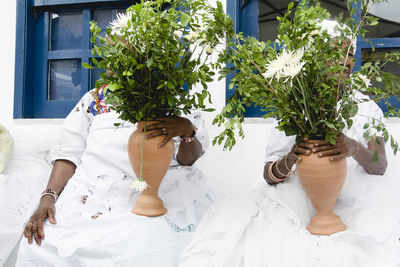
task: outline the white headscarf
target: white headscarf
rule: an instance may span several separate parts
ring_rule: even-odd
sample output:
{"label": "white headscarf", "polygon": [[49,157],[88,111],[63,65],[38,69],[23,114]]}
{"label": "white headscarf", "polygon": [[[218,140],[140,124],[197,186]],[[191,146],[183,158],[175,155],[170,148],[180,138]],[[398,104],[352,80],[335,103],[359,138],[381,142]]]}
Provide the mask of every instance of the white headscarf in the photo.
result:
{"label": "white headscarf", "polygon": [[[339,29],[344,29],[349,26],[344,25],[340,25],[337,21],[324,19],[324,20],[319,23],[316,24],[320,27],[321,27],[321,30],[324,31],[326,30],[329,35],[333,37],[336,37],[341,35],[341,32],[336,29],[336,25]],[[356,39],[353,39],[352,36],[347,36],[350,41],[351,41],[354,52],[356,49]]]}

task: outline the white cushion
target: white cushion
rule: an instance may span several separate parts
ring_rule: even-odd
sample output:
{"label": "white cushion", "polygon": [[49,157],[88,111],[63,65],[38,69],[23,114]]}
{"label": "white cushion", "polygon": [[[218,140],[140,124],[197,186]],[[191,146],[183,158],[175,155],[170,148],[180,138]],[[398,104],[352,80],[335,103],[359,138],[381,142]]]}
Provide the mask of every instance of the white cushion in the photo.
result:
{"label": "white cushion", "polygon": [[13,143],[14,145],[13,139],[8,131],[5,127],[0,124],[0,173],[4,171],[10,158],[12,150],[13,150]]}

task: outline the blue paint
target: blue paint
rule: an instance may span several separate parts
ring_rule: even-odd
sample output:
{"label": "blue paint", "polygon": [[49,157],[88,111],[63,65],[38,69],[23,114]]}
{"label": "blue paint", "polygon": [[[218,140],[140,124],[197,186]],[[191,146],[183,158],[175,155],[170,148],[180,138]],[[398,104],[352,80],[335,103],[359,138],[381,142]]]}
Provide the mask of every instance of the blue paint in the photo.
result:
{"label": "blue paint", "polygon": [[250,0],[252,1],[248,2],[245,6],[240,9],[240,21],[239,25],[240,29],[244,34],[244,36],[252,36],[258,39],[259,33],[258,17],[259,13],[259,0]]}
{"label": "blue paint", "polygon": [[[252,0],[245,5],[244,7],[240,7],[240,0],[227,0],[227,13],[233,20],[236,33],[237,32],[243,32],[245,36],[252,36],[258,39],[258,4],[259,4],[258,0]],[[253,107],[246,107],[245,117],[260,117],[264,114],[258,106],[257,108]],[[231,72],[226,78],[226,100],[234,94],[235,88],[229,89],[230,80],[234,77]]]}
{"label": "blue paint", "polygon": [[32,83],[33,76],[28,67],[33,61],[33,54],[29,53],[29,48],[33,46],[33,38],[32,34],[33,24],[33,19],[29,11],[31,6],[26,0],[17,0],[17,12],[16,35],[15,70],[14,93],[14,118],[28,118],[32,117],[32,108],[33,104],[32,97],[32,90],[28,88]]}
{"label": "blue paint", "polygon": [[[17,21],[16,44],[15,84],[14,101],[14,118],[64,118],[75,105],[78,100],[69,100],[65,101],[55,100],[49,100],[49,64],[51,60],[79,59],[83,62],[90,63],[91,53],[89,22],[91,19],[91,8],[88,4],[93,4],[94,8],[99,8],[99,4],[105,3],[101,7],[105,7],[113,9],[125,9],[136,1],[96,0],[17,0]],[[50,31],[50,13],[56,6],[68,4],[74,5],[73,10],[82,10],[82,36],[79,40],[78,49],[72,50],[66,50],[70,47],[63,47],[64,50],[49,51],[49,43],[51,38]],[[90,71],[80,66],[81,84],[80,96],[84,95],[90,88]],[[41,7],[41,11],[36,14],[36,18],[33,17],[32,7]],[[87,4],[82,8],[77,8],[76,4]],[[67,7],[63,6],[63,10],[68,11]]]}
{"label": "blue paint", "polygon": [[239,26],[240,20],[239,22],[240,14],[239,0],[227,0],[227,15],[228,15],[232,18],[234,26],[235,31],[238,32],[239,32]]}
{"label": "blue paint", "polygon": [[48,59],[67,59],[76,58],[89,57],[91,56],[91,52],[88,50],[89,51],[77,50],[63,50],[61,51],[48,51]]}
{"label": "blue paint", "polygon": [[26,42],[27,36],[25,31],[27,18],[26,17],[27,3],[23,0],[17,0],[17,12],[16,35],[15,72],[14,91],[14,118],[20,118],[24,117],[24,104],[23,106],[24,98],[24,80],[26,65]]}
{"label": "blue paint", "polygon": [[[84,9],[83,12],[83,20],[82,27],[83,27],[82,31],[83,35],[82,42],[82,46],[81,46],[86,53],[86,57],[82,57],[82,63],[90,63],[89,60],[91,56],[90,51],[90,39],[91,35],[90,28],[91,14],[91,10],[89,9]],[[92,88],[89,88],[90,84],[90,69],[87,69],[81,66],[81,97],[87,92]]]}
{"label": "blue paint", "polygon": [[[395,107],[400,108],[400,101],[399,96],[390,96],[390,99],[389,97],[388,101],[391,105]],[[388,111],[388,107],[387,106],[384,102],[385,101],[379,101],[381,102],[377,102],[378,106],[381,108],[384,113]]]}
{"label": "blue paint", "polygon": [[376,48],[399,48],[400,46],[400,38],[375,38],[373,39],[369,39],[369,42],[364,39],[360,40],[357,41],[357,48],[372,48],[371,45],[371,44]]}
{"label": "blue paint", "polygon": [[39,6],[50,6],[57,5],[76,4],[84,4],[98,2],[117,2],[122,0],[95,0],[97,1],[89,0],[32,0],[32,6],[38,7]]}
{"label": "blue paint", "polygon": [[47,114],[43,112],[46,108],[46,105],[48,93],[48,60],[49,30],[49,12],[45,12],[40,14],[36,21],[36,26],[35,30],[36,34],[35,44],[35,48],[33,52],[35,53],[35,58],[33,71],[35,79],[32,90],[34,93],[34,97],[33,118],[45,118]]}

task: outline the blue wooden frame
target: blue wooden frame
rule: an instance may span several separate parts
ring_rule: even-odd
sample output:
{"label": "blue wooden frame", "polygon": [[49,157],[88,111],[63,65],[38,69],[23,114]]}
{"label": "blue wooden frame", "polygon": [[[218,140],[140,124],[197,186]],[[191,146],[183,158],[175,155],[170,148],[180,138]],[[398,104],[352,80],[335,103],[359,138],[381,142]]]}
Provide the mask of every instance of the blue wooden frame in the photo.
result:
{"label": "blue wooden frame", "polygon": [[[227,13],[233,20],[236,32],[242,31],[245,36],[258,36],[258,4],[259,0],[250,0],[243,9],[240,8],[240,4],[241,0],[227,0]],[[370,43],[363,39],[357,37],[357,47],[355,55],[356,62],[353,70],[360,70],[362,56],[361,49],[366,48],[371,48],[371,43],[376,49],[383,48],[400,48],[400,38],[381,38],[369,39]],[[264,113],[258,108],[251,107],[251,108],[246,109],[245,117],[261,117]],[[226,99],[233,95],[234,91],[235,90],[229,89],[229,86],[232,75],[228,75],[226,79]],[[399,96],[395,96],[390,98],[390,103],[400,108]],[[387,107],[382,103],[377,103],[383,111],[387,111]],[[355,19],[357,22],[357,13]]]}
{"label": "blue wooden frame", "polygon": [[[234,27],[236,32],[242,32],[246,36],[258,36],[258,4],[259,0],[250,0],[244,8],[240,8],[240,0],[227,0],[227,13],[232,19],[234,23]],[[266,112],[262,112],[260,108],[251,106],[246,108],[245,117],[261,117]],[[229,88],[230,81],[233,76],[234,75],[230,74],[226,77],[226,100],[234,94],[234,90],[230,89]],[[251,25],[251,27],[246,27],[246,25]]]}
{"label": "blue wooden frame", "polygon": [[31,64],[33,60],[33,54],[28,52],[28,48],[33,46],[31,33],[33,32],[33,17],[28,14],[31,7],[30,2],[23,0],[17,0],[17,13],[16,34],[15,71],[14,94],[14,118],[29,118],[32,112],[33,104],[30,100],[33,96],[33,91],[28,89],[28,84],[32,79],[31,73],[27,69],[27,65]]}
{"label": "blue wooden frame", "polygon": [[[136,2],[132,0],[21,0],[17,0],[17,17],[15,67],[14,98],[14,118],[64,118],[73,107],[77,101],[67,101],[47,100],[48,68],[49,60],[56,59],[81,59],[81,63],[89,63],[90,58],[92,57],[90,49],[90,32],[88,23],[91,18],[91,7],[114,7],[127,6]],[[82,10],[83,20],[82,44],[87,44],[79,50],[57,51],[48,51],[47,47],[49,43],[49,33],[48,29],[49,21],[49,13],[53,10],[64,10],[71,9],[71,7],[77,7]],[[90,70],[81,67],[81,96],[89,90],[90,77]],[[35,71],[41,73],[41,75],[34,75]]]}
{"label": "blue wooden frame", "polygon": [[57,5],[76,4],[83,4],[97,2],[116,2],[121,0],[94,0],[96,1],[90,0],[31,0],[32,4],[32,6],[53,6]]}

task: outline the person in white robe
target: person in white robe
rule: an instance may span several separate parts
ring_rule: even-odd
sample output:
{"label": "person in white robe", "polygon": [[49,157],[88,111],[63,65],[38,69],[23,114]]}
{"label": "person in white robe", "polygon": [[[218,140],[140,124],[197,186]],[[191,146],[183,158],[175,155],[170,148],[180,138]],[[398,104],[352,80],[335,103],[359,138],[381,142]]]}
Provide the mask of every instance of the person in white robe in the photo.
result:
{"label": "person in white robe", "polygon": [[[375,266],[396,267],[400,266],[400,201],[398,172],[400,168],[393,161],[386,170],[380,166],[385,166],[386,159],[382,140],[380,145],[365,141],[363,126],[370,116],[379,118],[383,113],[373,101],[359,103],[359,113],[355,116],[353,126],[342,134],[347,143],[354,143],[352,149],[345,148],[348,152],[336,152],[332,149],[323,151],[332,159],[347,156],[347,178],[337,201],[334,212],[339,215],[348,228],[344,231],[327,236],[313,235],[305,228],[316,211],[301,185],[296,173],[292,174],[289,178],[273,186],[267,184],[275,184],[268,175],[267,167],[275,161],[281,173],[287,173],[285,162],[290,167],[294,158],[299,158],[302,154],[292,152],[298,149],[310,151],[310,148],[294,148],[295,137],[288,137],[282,132],[274,128],[269,138],[266,153],[264,176],[252,191],[216,203],[207,211],[197,229],[194,237],[181,256],[180,267],[190,267],[205,266],[214,267],[234,267],[238,266],[255,267],[267,266],[278,267],[334,267]],[[378,163],[372,163],[372,149],[377,149],[378,145],[380,152]],[[367,154],[367,169],[357,160],[363,152]],[[366,98],[361,93],[357,93],[357,97]],[[274,174],[279,178],[279,173],[274,170]]]}
{"label": "person in white robe", "polygon": [[[157,266],[177,266],[180,253],[190,239],[203,213],[213,201],[214,196],[200,171],[191,165],[202,155],[208,144],[208,136],[200,112],[183,117],[164,118],[148,132],[150,136],[165,135],[165,140],[173,139],[175,148],[174,154],[167,173],[160,186],[159,195],[168,210],[167,214],[157,217],[140,216],[130,212],[139,194],[129,186],[136,179],[128,159],[127,144],[129,135],[136,129],[136,125],[121,121],[116,113],[108,107],[105,101],[104,88],[87,92],[66,118],[60,138],[53,155],[53,170],[46,189],[36,210],[25,226],[23,239],[20,244],[16,266],[141,266],[146,267]],[[181,138],[187,138],[195,133],[195,137],[189,142]],[[60,195],[56,203],[53,193]],[[122,123],[118,128],[113,123]],[[198,132],[192,132],[196,126]]]}
{"label": "person in white robe", "polygon": [[[191,242],[182,254],[179,267],[294,267],[358,267],[375,266],[396,267],[400,266],[400,196],[400,180],[396,171],[400,169],[393,161],[388,170],[388,165],[383,137],[372,138],[368,143],[363,136],[364,126],[371,118],[382,119],[383,113],[374,101],[360,101],[358,113],[354,118],[352,127],[339,134],[336,145],[331,145],[323,139],[314,144],[305,139],[295,146],[295,136],[288,137],[274,127],[268,141],[263,176],[253,191],[215,203],[205,214]],[[335,212],[347,226],[347,230],[327,236],[312,235],[306,228],[315,211],[310,200],[301,186],[297,174],[290,173],[297,160],[301,161],[303,156],[315,152],[321,157],[327,157],[331,160],[347,159],[347,178],[335,207]],[[352,54],[349,54],[348,69],[342,74],[350,75],[353,67]],[[334,36],[335,21],[322,26],[327,26]],[[368,97],[357,91],[353,97],[360,100]],[[372,159],[375,151],[380,155],[378,161],[373,163]]]}

